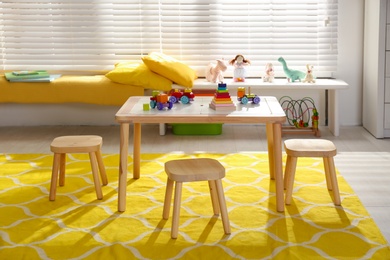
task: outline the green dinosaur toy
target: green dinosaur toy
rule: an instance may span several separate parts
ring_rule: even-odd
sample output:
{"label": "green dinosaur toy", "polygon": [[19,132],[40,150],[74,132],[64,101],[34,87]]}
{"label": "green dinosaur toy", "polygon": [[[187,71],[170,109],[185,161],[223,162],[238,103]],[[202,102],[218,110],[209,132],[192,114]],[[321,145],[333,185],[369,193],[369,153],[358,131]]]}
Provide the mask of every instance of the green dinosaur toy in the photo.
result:
{"label": "green dinosaur toy", "polygon": [[297,70],[293,70],[289,69],[286,63],[286,62],[283,57],[281,57],[277,60],[283,65],[283,70],[285,73],[288,79],[288,82],[293,82],[296,80],[302,81],[305,78],[306,74],[307,73]]}

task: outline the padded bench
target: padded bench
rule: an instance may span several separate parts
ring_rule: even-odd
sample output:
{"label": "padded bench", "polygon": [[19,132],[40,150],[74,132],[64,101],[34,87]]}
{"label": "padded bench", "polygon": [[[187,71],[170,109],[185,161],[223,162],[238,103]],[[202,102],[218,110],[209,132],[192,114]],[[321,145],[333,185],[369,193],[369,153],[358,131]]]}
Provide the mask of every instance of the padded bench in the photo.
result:
{"label": "padded bench", "polygon": [[[15,125],[47,125],[70,124],[103,125],[115,124],[114,115],[123,103],[131,96],[142,96],[151,94],[150,90],[143,87],[116,83],[107,78],[103,72],[98,75],[64,75],[50,83],[35,83],[8,82],[4,76],[0,75],[0,126]],[[320,107],[320,111],[330,110],[327,113],[328,125],[331,131],[335,136],[339,136],[338,90],[349,88],[348,84],[341,80],[333,79],[317,79],[316,83],[303,83],[297,82],[289,83],[284,79],[277,79],[272,83],[265,83],[259,78],[249,78],[244,82],[234,82],[228,77],[225,81],[231,94],[235,97],[238,86],[251,87],[251,91],[258,95],[272,95],[277,97],[283,95],[299,95],[300,97],[317,95],[324,91],[328,93],[326,106]],[[207,82],[204,78],[198,78],[193,83],[193,91],[195,95],[204,93],[209,94],[215,92],[216,83]],[[160,134],[165,134],[165,127],[160,126]],[[184,88],[179,85],[173,84],[171,88]],[[325,112],[320,115],[320,120],[324,118]]]}
{"label": "padded bench", "polygon": [[81,75],[64,75],[57,79],[51,82],[9,82],[4,75],[0,75],[0,103],[21,103],[25,104],[32,103],[53,103],[57,104],[62,103],[81,103],[103,105],[111,105],[120,106],[131,96],[144,96],[144,88],[140,86],[127,85],[115,83],[103,75],[91,75],[87,76]]}

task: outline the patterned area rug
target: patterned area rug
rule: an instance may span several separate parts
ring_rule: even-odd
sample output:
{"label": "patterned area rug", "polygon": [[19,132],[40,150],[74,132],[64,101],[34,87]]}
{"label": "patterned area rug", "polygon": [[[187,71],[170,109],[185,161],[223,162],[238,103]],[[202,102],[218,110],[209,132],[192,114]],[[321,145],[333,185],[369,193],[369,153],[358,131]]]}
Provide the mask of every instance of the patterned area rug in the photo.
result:
{"label": "patterned area rug", "polygon": [[[342,176],[338,175],[342,207],[335,207],[326,186],[321,159],[299,159],[294,189],[293,202],[284,213],[275,212],[275,195],[274,182],[269,179],[267,155],[263,153],[242,153],[238,154],[142,154],[141,178],[135,181],[129,174],[127,190],[127,210],[122,213],[117,212],[118,155],[103,155],[110,185],[103,187],[104,200],[96,200],[88,157],[83,154],[68,154],[66,181],[65,187],[58,187],[56,201],[48,201],[52,160],[52,154],[0,154],[0,259],[390,259],[389,245],[353,191]],[[171,215],[168,220],[161,219],[166,180],[163,165],[168,160],[190,157],[211,157],[219,160],[227,168],[227,175],[223,181],[232,232],[230,236],[224,234],[221,219],[213,214],[207,182],[184,183],[183,194],[178,239],[170,239]],[[128,169],[132,171],[131,156]]]}

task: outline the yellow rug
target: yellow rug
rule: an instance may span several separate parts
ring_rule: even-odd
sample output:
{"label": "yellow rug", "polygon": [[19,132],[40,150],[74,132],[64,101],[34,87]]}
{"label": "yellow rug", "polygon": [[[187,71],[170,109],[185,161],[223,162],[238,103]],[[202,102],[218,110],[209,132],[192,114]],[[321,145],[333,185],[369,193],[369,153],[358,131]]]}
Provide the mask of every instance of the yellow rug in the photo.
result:
{"label": "yellow rug", "polygon": [[[65,187],[58,187],[56,202],[48,201],[52,160],[52,154],[0,154],[0,259],[287,259],[390,259],[390,246],[358,198],[342,176],[338,175],[342,203],[342,207],[334,206],[326,186],[321,159],[299,159],[292,203],[284,213],[275,212],[275,195],[274,182],[269,179],[268,163],[266,153],[242,153],[238,154],[142,154],[141,178],[134,181],[129,173],[127,190],[127,210],[123,213],[117,213],[118,155],[103,155],[110,185],[103,187],[104,200],[97,200],[92,181],[88,156],[81,154],[68,155],[66,181]],[[171,215],[169,220],[162,220],[162,210],[166,181],[163,165],[168,160],[189,157],[209,157],[218,159],[227,168],[227,175],[223,180],[232,231],[231,235],[224,235],[221,218],[213,215],[207,182],[184,183],[179,232],[177,240],[170,239]],[[132,170],[132,160],[129,156],[129,172]]]}

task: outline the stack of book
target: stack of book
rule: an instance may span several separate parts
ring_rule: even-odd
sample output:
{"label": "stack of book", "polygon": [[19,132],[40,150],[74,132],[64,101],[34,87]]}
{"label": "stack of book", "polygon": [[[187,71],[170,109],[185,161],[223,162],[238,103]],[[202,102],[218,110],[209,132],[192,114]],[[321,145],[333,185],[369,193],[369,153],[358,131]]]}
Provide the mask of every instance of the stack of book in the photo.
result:
{"label": "stack of book", "polygon": [[214,93],[214,97],[209,105],[209,107],[215,110],[226,110],[231,111],[236,110],[235,104],[232,100],[226,85],[225,83],[219,83],[215,95]]}
{"label": "stack of book", "polygon": [[36,70],[34,71],[20,71],[6,72],[5,75],[6,79],[11,82],[50,82],[59,77],[61,76],[56,74],[55,75],[51,74],[44,70]]}

